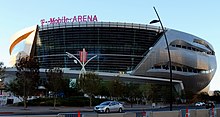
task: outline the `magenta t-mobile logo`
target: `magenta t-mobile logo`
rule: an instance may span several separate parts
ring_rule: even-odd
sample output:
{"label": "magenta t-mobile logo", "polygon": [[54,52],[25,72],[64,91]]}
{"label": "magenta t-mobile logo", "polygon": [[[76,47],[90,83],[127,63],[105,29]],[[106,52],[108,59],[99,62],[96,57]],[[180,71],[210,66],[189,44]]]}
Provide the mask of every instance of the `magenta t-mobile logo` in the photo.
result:
{"label": "magenta t-mobile logo", "polygon": [[58,24],[62,23],[75,22],[97,22],[98,20],[97,16],[95,15],[80,15],[71,17],[62,16],[64,17],[51,18],[48,20],[42,19],[40,20],[41,24],[41,26],[49,24]]}

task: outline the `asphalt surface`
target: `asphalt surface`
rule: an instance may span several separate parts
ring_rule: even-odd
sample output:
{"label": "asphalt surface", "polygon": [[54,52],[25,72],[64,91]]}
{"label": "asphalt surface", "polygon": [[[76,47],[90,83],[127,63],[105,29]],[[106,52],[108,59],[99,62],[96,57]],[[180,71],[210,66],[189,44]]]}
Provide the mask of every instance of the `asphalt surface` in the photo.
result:
{"label": "asphalt surface", "polygon": [[[5,105],[7,106],[0,106],[0,116],[13,115],[56,115],[60,113],[74,113],[83,112],[81,113],[89,112],[89,113],[93,112],[93,107],[67,107],[63,106],[52,108],[54,107],[44,106],[30,106],[26,108],[25,108],[21,106],[9,106]],[[139,111],[139,112],[144,111],[169,111],[169,105],[165,105],[152,107],[153,106],[147,105],[133,105],[132,109],[130,106],[131,105],[125,105],[125,107],[124,111],[136,112]],[[173,105],[173,110],[179,110],[186,109],[186,107],[189,109],[205,109],[205,107],[200,107],[181,105]]]}
{"label": "asphalt surface", "polygon": [[[47,106],[30,106],[26,108],[25,108],[21,106],[9,106],[5,105],[7,106],[0,106],[0,116],[7,115],[34,115],[43,114],[48,115],[62,113],[70,113],[87,112],[93,112],[93,107],[67,107],[63,106],[59,107],[55,107],[55,108]],[[152,109],[153,107],[145,105],[134,105],[131,109],[130,105],[126,105],[128,106],[125,106],[125,110],[127,111],[131,110],[140,111],[148,109]],[[158,106],[153,108],[162,108]]]}

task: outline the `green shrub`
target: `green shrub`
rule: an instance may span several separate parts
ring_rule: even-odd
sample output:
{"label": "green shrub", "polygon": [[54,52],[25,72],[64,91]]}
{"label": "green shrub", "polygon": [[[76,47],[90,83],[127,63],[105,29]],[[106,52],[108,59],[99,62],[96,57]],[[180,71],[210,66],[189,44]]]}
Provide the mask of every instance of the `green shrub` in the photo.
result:
{"label": "green shrub", "polygon": [[108,99],[104,99],[94,98],[92,100],[92,105],[95,106],[105,101],[108,101]]}
{"label": "green shrub", "polygon": [[[74,97],[64,98],[57,98],[56,102],[56,106],[71,106],[78,107],[89,106],[89,98],[81,96],[72,96]],[[38,99],[29,100],[27,104],[29,106],[53,106],[53,98],[36,98]],[[93,98],[92,101],[93,106],[97,105],[105,101],[107,101],[107,99],[101,99]],[[20,106],[23,106],[23,102],[20,102],[16,105]]]}
{"label": "green shrub", "polygon": [[73,96],[75,97],[71,97],[63,99],[62,98],[61,105],[66,106],[78,106],[76,107],[88,106],[89,104],[89,98],[81,96]]}

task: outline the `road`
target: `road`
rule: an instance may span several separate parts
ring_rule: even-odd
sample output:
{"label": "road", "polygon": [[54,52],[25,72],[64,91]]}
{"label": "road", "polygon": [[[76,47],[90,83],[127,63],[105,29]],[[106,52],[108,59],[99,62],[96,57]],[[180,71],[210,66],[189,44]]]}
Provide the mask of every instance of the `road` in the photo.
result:
{"label": "road", "polygon": [[[38,109],[39,112],[31,112],[27,113],[21,112],[13,113],[11,112],[10,114],[10,111],[6,112],[1,112],[0,115],[2,117],[8,117],[15,116],[20,117],[18,116],[33,115],[53,115],[55,116],[59,114],[60,113],[75,113],[79,112],[76,110],[80,110],[80,108],[65,108],[65,111],[63,110],[47,111],[49,112],[45,111],[40,112],[40,110]],[[155,108],[142,108],[144,109],[140,108],[125,108],[127,109],[123,111],[125,112],[132,112],[137,113],[145,111],[168,111],[171,109],[168,107],[159,107]],[[180,105],[178,106],[173,106],[173,110],[185,110],[186,108],[191,109],[205,109],[205,106],[198,107],[194,106],[190,106]],[[96,113],[92,111],[92,108],[88,109],[84,109],[86,108],[82,109],[81,109],[80,113],[85,114],[96,114]],[[216,105],[216,108],[219,108],[220,106],[220,105]]]}

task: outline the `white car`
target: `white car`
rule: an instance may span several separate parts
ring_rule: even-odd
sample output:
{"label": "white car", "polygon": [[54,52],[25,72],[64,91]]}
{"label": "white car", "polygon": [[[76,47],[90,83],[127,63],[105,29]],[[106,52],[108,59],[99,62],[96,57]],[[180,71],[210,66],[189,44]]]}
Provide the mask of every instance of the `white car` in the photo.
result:
{"label": "white car", "polygon": [[94,111],[97,112],[107,112],[105,113],[114,112],[122,112],[124,109],[123,103],[122,105],[120,102],[114,101],[106,101],[102,103],[101,104],[94,107]]}
{"label": "white car", "polygon": [[205,103],[203,102],[197,102],[196,101],[195,106],[205,106]]}

